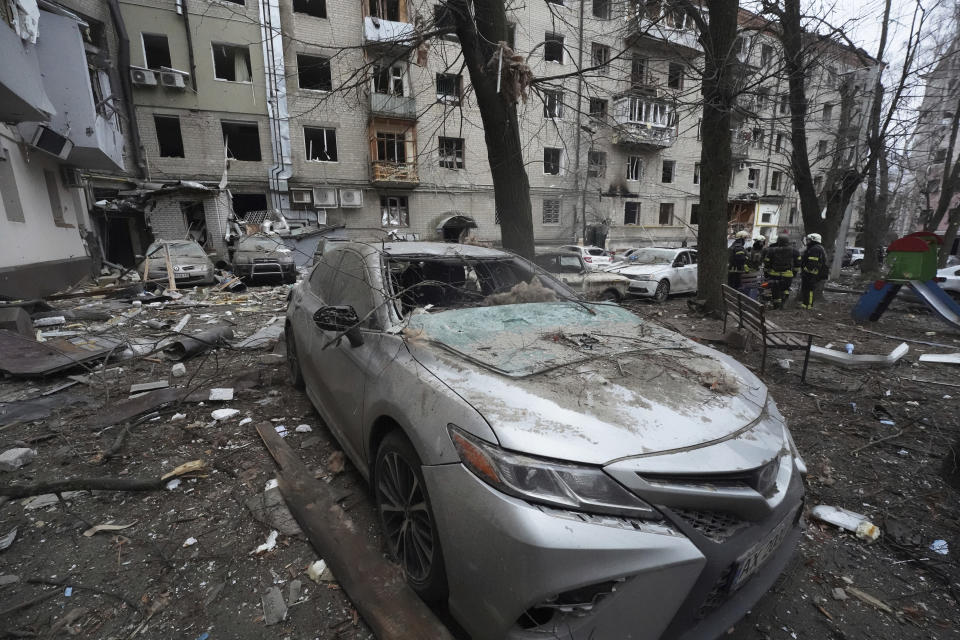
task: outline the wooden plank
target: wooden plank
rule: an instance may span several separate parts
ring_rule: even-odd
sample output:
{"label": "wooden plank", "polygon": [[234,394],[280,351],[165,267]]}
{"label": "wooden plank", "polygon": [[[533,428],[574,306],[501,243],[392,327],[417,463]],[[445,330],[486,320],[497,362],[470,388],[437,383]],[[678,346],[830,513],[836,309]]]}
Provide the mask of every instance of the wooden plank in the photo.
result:
{"label": "wooden plank", "polygon": [[314,477],[268,421],[257,425],[257,430],[268,450],[280,468],[278,479],[279,488],[295,518],[320,556],[324,559],[341,586],[378,639],[385,640],[454,640],[449,631],[406,583],[400,568],[384,559],[382,551],[336,502],[332,488]]}
{"label": "wooden plank", "polygon": [[165,243],[164,245],[165,253],[165,264],[167,272],[168,285],[168,289],[175,291],[177,289],[171,261],[169,253],[169,245]]}

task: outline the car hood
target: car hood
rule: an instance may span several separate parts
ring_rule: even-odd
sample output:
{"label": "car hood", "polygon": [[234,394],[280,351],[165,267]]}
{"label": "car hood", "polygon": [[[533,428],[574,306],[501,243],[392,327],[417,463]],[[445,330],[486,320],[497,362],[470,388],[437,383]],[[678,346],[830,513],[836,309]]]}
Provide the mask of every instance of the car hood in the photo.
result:
{"label": "car hood", "polygon": [[234,255],[234,263],[248,263],[252,262],[256,259],[269,259],[274,260],[279,263],[293,262],[293,258],[289,250],[259,251],[249,251],[237,250]]}
{"label": "car hood", "polygon": [[669,269],[671,265],[667,263],[641,264],[628,264],[629,265],[616,267],[615,272],[625,276],[649,276]]}
{"label": "car hood", "polygon": [[701,446],[733,437],[757,423],[764,413],[766,389],[756,376],[731,358],[648,322],[615,305],[594,305],[564,302],[508,305],[465,309],[412,316],[405,331],[406,341],[414,357],[483,415],[504,448],[535,455],[590,464],[605,464],[616,459]]}

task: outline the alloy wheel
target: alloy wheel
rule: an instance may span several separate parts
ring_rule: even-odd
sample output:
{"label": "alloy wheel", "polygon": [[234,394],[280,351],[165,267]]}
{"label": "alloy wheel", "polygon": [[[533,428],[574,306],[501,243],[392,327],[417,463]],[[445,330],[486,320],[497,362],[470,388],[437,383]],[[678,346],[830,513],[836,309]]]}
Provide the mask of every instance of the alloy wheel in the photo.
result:
{"label": "alloy wheel", "polygon": [[400,562],[408,578],[415,582],[424,582],[429,578],[434,560],[435,541],[433,524],[423,487],[417,474],[397,451],[388,451],[381,457],[377,471],[378,506],[384,531],[393,554]]}

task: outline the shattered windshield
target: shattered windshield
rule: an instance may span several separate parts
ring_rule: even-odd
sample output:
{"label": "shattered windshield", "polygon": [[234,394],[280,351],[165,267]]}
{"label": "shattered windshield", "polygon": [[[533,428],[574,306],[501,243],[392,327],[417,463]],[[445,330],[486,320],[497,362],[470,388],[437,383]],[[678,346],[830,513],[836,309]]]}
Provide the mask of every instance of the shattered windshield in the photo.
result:
{"label": "shattered windshield", "polygon": [[670,249],[662,249],[644,248],[636,250],[629,255],[629,262],[639,264],[654,264],[665,263],[670,264],[673,262],[676,252]]}
{"label": "shattered windshield", "polygon": [[[171,258],[183,258],[206,259],[207,255],[200,246],[194,243],[165,243],[169,250],[169,254]],[[147,254],[151,257],[164,256],[164,243],[158,243],[152,246]]]}
{"label": "shattered windshield", "polygon": [[545,273],[524,260],[512,256],[499,258],[412,257],[391,257],[387,259],[391,287],[401,315],[405,316],[415,309],[422,308],[429,310],[498,305],[529,302],[543,302],[577,298],[574,293]]}
{"label": "shattered windshield", "polygon": [[239,240],[237,246],[238,250],[243,251],[268,252],[278,251],[283,253],[286,248],[284,244],[281,240],[269,237],[259,236],[247,236]]}

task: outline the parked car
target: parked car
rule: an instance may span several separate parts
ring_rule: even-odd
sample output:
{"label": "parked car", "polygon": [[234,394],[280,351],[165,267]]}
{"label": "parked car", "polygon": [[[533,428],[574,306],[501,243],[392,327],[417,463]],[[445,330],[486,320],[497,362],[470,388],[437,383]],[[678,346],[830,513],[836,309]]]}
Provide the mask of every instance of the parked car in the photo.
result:
{"label": "parked car", "polygon": [[731,357],[643,320],[619,305],[583,303],[571,289],[517,255],[479,246],[421,242],[372,244],[345,242],[329,247],[308,277],[291,288],[286,319],[287,354],[293,383],[302,387],[357,469],[371,484],[385,542],[412,587],[426,600],[446,600],[451,614],[474,640],[556,638],[718,638],[768,591],[788,561],[799,537],[805,467],[782,417],[762,381]]}
{"label": "parked car", "polygon": [[214,273],[214,266],[207,254],[199,244],[193,241],[185,240],[162,240],[152,243],[148,248],[144,262],[148,261],[148,279],[166,281],[168,277],[166,255],[168,251],[176,286],[208,284],[214,284],[216,280]]}
{"label": "parked car", "polygon": [[938,285],[945,291],[956,300],[960,301],[960,264],[953,264],[955,265],[942,268],[937,271]]}
{"label": "parked car", "polygon": [[658,302],[665,301],[670,294],[696,292],[698,284],[697,251],[686,248],[669,248],[647,247],[637,249],[631,253],[629,262],[615,263],[608,270],[624,276],[631,280],[628,290],[632,296],[651,297]]}
{"label": "parked car", "polygon": [[558,250],[573,252],[580,256],[587,265],[592,269],[598,269],[603,267],[612,263],[612,259],[609,253],[602,248],[595,246],[563,245]]}
{"label": "parked car", "polygon": [[275,236],[267,234],[256,234],[239,238],[233,257],[233,271],[235,275],[249,282],[281,279],[288,284],[296,281],[297,273],[296,267],[291,250],[284,245],[283,240]]}
{"label": "parked car", "polygon": [[847,247],[842,261],[842,266],[846,266],[859,267],[860,263],[863,261],[865,253],[863,247]]}
{"label": "parked car", "polygon": [[617,274],[600,271],[591,271],[580,256],[572,253],[560,252],[541,253],[536,256],[534,262],[540,267],[581,295],[587,298],[618,302],[627,296],[630,280]]}

